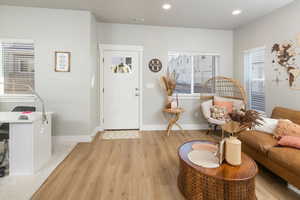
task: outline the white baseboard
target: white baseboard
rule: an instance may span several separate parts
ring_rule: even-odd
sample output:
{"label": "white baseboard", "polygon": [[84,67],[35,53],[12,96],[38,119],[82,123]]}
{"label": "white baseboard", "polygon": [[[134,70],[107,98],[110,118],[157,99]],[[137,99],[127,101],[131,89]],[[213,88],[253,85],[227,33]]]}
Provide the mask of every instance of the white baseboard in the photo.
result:
{"label": "white baseboard", "polygon": [[73,143],[86,142],[90,142],[92,141],[94,136],[100,131],[104,131],[103,130],[101,127],[96,127],[92,132],[90,135],[78,135],[62,136],[52,136],[52,139],[54,143],[69,143],[67,142]]}
{"label": "white baseboard", "polygon": [[80,135],[76,136],[52,136],[52,139],[54,143],[66,143],[70,142],[73,143],[86,142],[90,142],[92,141],[92,137],[89,135]]}
{"label": "white baseboard", "polygon": [[98,132],[103,131],[105,130],[103,128],[99,126],[100,127],[95,127],[95,128],[91,134],[91,137],[94,137]]}
{"label": "white baseboard", "polygon": [[[54,143],[66,143],[70,142],[72,143],[87,142],[91,142],[93,138],[99,131],[103,131],[103,128],[101,127],[96,127],[92,132],[90,135],[80,135],[60,136],[52,136],[52,139]],[[204,130],[208,129],[208,125],[206,124],[181,124],[182,128],[185,130]],[[167,125],[163,125],[160,124],[156,125],[143,125],[143,128],[142,126],[141,130],[148,131],[162,130],[166,130]],[[180,130],[176,125],[171,129],[174,130]]]}
{"label": "white baseboard", "polygon": [[[208,124],[180,124],[184,130],[207,130],[208,128]],[[167,126],[168,125],[142,125],[144,126],[140,129],[145,131],[156,130],[166,130]],[[180,130],[175,124],[172,129],[173,130]]]}

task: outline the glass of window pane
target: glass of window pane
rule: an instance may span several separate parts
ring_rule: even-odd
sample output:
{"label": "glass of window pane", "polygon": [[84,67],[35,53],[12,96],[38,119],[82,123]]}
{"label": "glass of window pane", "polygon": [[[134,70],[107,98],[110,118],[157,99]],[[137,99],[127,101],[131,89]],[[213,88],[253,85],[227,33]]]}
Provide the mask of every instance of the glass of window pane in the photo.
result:
{"label": "glass of window pane", "polygon": [[0,46],[0,54],[2,57],[2,62],[0,63],[1,73],[1,85],[0,90],[1,94],[21,94],[19,95],[28,94],[32,94],[30,87],[34,90],[34,43],[8,42],[3,42]]}
{"label": "glass of window pane", "polygon": [[214,76],[214,56],[195,55],[194,57],[193,55],[194,69],[193,67],[194,84],[193,89],[194,93],[212,93],[213,86],[205,87],[204,86],[204,85],[207,81],[208,80]]}
{"label": "glass of window pane", "polygon": [[112,71],[114,74],[118,74],[131,73],[132,71],[132,58],[130,57],[123,57],[117,56],[119,57],[112,57]]}
{"label": "glass of window pane", "polygon": [[175,73],[177,78],[176,81],[176,87],[174,93],[181,94],[191,94],[192,92],[192,86],[191,88],[192,82],[192,75],[191,77],[192,71],[192,56],[188,55],[180,54],[182,55],[169,55],[168,66],[168,72],[171,73]]}

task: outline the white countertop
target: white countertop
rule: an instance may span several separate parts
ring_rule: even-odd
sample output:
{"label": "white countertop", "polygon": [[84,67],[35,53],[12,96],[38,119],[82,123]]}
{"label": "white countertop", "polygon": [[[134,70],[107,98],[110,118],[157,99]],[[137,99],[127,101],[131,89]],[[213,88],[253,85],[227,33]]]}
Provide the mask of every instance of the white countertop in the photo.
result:
{"label": "white countertop", "polygon": [[[22,114],[22,112],[0,112],[0,123],[33,123],[33,122],[38,120],[42,118],[42,113],[40,112],[33,112],[29,114]],[[21,115],[26,115],[28,116],[28,120],[20,120],[19,117]],[[48,112],[45,114],[52,114],[52,112]]]}

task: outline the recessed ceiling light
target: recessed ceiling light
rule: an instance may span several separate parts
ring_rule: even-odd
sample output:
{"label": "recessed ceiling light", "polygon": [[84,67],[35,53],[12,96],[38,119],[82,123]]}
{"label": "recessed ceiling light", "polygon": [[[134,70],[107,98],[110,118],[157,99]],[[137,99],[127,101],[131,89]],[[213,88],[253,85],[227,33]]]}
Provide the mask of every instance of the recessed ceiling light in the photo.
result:
{"label": "recessed ceiling light", "polygon": [[164,10],[168,10],[171,9],[172,5],[171,7],[171,4],[165,3],[167,4],[163,4],[162,7]]}
{"label": "recessed ceiling light", "polygon": [[232,15],[240,15],[242,12],[242,10],[238,9],[233,11],[232,10]]}

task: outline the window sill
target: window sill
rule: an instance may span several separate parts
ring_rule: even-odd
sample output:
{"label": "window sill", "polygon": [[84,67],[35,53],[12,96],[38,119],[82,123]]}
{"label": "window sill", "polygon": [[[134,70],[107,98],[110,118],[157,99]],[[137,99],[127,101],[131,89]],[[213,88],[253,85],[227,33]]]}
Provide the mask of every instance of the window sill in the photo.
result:
{"label": "window sill", "polygon": [[31,103],[35,102],[35,96],[33,95],[0,95],[0,102],[15,103],[26,102]]}
{"label": "window sill", "polygon": [[[188,99],[186,100],[200,99],[200,95],[178,95],[178,99]],[[173,98],[176,98],[176,95],[174,95]]]}

